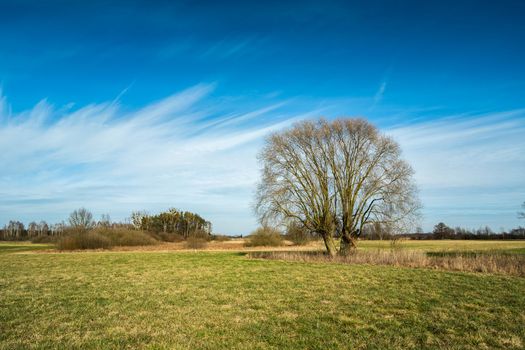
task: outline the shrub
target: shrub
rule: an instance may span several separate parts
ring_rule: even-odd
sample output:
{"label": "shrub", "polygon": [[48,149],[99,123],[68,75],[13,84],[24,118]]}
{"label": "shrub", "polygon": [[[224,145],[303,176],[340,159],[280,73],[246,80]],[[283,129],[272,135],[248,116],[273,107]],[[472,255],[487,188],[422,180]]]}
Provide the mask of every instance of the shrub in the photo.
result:
{"label": "shrub", "polygon": [[158,239],[163,241],[166,242],[179,242],[184,241],[184,237],[182,235],[175,233],[169,233],[159,232],[161,233],[153,234],[149,233],[154,237],[158,237]]}
{"label": "shrub", "polygon": [[298,223],[294,222],[293,222],[287,226],[286,239],[290,240],[292,242],[296,245],[303,245],[307,244],[310,240],[310,234],[308,230],[302,225]]}
{"label": "shrub", "polygon": [[127,228],[98,228],[93,231],[98,233],[108,238],[114,246],[138,246],[153,245],[159,243],[154,238],[140,230],[135,230]]}
{"label": "shrub", "polygon": [[80,227],[75,227],[68,226],[64,227],[62,234],[63,237],[68,236],[81,234],[89,232],[88,230]]}
{"label": "shrub", "polygon": [[185,247],[188,249],[202,249],[206,248],[208,243],[207,242],[205,239],[196,237],[190,237],[186,240],[185,245]]}
{"label": "shrub", "polygon": [[108,249],[117,246],[136,246],[153,245],[159,243],[155,239],[142,231],[139,231],[126,228],[105,228],[101,227],[89,231],[68,230],[66,236],[64,236],[57,241],[57,249],[62,250],[102,249]]}
{"label": "shrub", "polygon": [[269,227],[260,227],[253,232],[248,236],[248,240],[245,242],[245,246],[249,247],[262,246],[282,246],[283,242],[281,234],[277,229]]}
{"label": "shrub", "polygon": [[77,233],[66,236],[60,239],[57,243],[57,249],[62,250],[70,250],[93,249],[107,249],[112,247],[112,243],[110,239],[99,233],[95,232],[87,232],[85,233]]}
{"label": "shrub", "polygon": [[194,232],[190,234],[191,235],[187,238],[191,237],[201,239],[206,241],[210,241],[212,238],[212,236],[206,232],[201,230],[198,230]]}
{"label": "shrub", "polygon": [[41,235],[43,236],[38,236],[33,238],[31,241],[33,243],[56,243],[59,239],[61,237],[56,236],[46,235]]}

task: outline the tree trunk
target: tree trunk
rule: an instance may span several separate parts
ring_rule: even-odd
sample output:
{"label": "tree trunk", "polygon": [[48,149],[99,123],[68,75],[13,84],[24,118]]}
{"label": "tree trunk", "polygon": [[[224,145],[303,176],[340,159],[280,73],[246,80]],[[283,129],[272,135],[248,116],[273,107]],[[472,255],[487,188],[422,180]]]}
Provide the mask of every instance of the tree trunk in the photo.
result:
{"label": "tree trunk", "polygon": [[356,242],[354,238],[350,235],[345,233],[346,234],[342,234],[340,242],[339,255],[345,256],[349,254],[356,249]]}
{"label": "tree trunk", "polygon": [[335,244],[335,242],[332,235],[328,233],[322,234],[322,236],[324,241],[327,252],[332,257],[336,255],[337,251]]}

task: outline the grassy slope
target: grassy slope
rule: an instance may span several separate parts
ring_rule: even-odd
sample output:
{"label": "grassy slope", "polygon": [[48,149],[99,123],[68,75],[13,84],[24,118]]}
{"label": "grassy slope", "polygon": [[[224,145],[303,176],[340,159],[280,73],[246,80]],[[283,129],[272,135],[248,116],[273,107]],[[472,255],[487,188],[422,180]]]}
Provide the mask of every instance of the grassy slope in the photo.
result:
{"label": "grassy slope", "polygon": [[522,348],[525,344],[525,279],[500,276],[374,266],[359,266],[299,263],[248,259],[238,253],[103,253],[31,254],[0,254],[0,348],[150,348],[261,348],[297,349],[354,348]]}

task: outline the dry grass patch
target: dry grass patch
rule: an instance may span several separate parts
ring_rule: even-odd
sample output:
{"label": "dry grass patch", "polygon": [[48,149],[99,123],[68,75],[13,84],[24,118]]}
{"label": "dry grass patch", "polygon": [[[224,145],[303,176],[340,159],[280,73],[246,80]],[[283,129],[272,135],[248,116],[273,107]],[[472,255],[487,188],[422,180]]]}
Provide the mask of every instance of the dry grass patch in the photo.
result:
{"label": "dry grass patch", "polygon": [[321,252],[274,252],[253,252],[248,255],[253,258],[313,262],[330,262],[350,264],[388,265],[392,266],[433,268],[456,271],[478,272],[510,275],[515,276],[525,276],[525,256],[518,254],[510,254],[490,252],[476,253],[472,252],[464,253],[426,253],[422,250],[418,250],[392,249],[394,250],[372,250],[356,251],[347,256],[341,256],[331,257]]}
{"label": "dry grass patch", "polygon": [[186,240],[185,245],[185,247],[188,249],[195,249],[193,250],[200,249],[204,249],[207,247],[208,243],[205,239],[194,237],[190,237]]}

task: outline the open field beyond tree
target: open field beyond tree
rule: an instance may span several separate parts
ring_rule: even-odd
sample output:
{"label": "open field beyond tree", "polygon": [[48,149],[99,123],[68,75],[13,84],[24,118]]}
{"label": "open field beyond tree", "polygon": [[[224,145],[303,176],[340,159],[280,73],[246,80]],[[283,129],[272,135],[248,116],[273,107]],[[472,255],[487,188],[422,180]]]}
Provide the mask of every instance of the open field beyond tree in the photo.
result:
{"label": "open field beyond tree", "polygon": [[[404,348],[484,348],[521,349],[525,344],[525,279],[520,277],[383,266],[334,264],[251,259],[242,252],[228,251],[183,252],[161,251],[108,251],[41,254],[38,250],[49,250],[49,246],[2,242],[0,249],[0,349],[51,348],[116,348],[247,349]],[[456,250],[489,251],[496,249],[514,254],[523,253],[525,242],[411,242],[402,242],[401,246],[430,251]],[[360,249],[388,248],[388,242],[360,242]]]}

